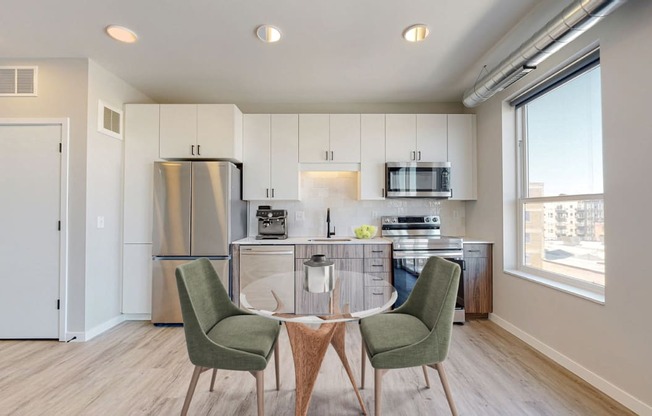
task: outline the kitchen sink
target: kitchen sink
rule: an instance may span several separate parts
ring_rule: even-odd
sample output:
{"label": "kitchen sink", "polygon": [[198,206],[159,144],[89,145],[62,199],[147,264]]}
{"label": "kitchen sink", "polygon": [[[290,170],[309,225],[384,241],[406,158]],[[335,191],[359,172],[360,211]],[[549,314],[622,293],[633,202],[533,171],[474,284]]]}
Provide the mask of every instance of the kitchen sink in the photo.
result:
{"label": "kitchen sink", "polygon": [[308,241],[315,242],[342,242],[353,241],[349,238],[314,238],[312,239],[308,239]]}

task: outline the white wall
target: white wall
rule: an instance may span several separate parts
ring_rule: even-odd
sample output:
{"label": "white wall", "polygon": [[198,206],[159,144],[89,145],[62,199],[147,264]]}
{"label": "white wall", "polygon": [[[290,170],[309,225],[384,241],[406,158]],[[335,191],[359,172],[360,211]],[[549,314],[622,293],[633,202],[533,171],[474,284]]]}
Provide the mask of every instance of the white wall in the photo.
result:
{"label": "white wall", "polygon": [[[363,224],[380,225],[380,217],[391,215],[442,215],[442,234],[452,236],[465,236],[464,202],[426,199],[390,199],[382,201],[361,201],[357,200],[358,172],[302,172],[300,186],[301,201],[251,201],[249,205],[249,236],[257,235],[257,220],[255,215],[258,205],[271,205],[274,209],[288,209],[288,236],[326,236],[326,209],[331,208],[331,226],[335,226],[337,237],[353,236],[352,228]],[[303,212],[304,220],[296,221],[296,211]]]}
{"label": "white wall", "polygon": [[[652,49],[648,46],[652,35],[652,2],[631,0],[594,28],[546,61],[532,74],[477,108],[478,142],[478,201],[466,203],[467,234],[496,241],[494,277],[494,314],[497,321],[529,341],[598,387],[640,414],[652,414],[652,325],[648,319],[652,280],[648,260],[652,223],[648,219],[652,198],[649,169],[652,152],[652,119],[648,110],[652,88],[648,69],[652,67]],[[601,47],[604,153],[604,177],[606,228],[606,305],[601,305],[503,273],[503,268],[513,262],[515,149],[513,112],[503,101],[595,42],[599,42]]]}
{"label": "white wall", "polygon": [[[86,322],[85,329],[88,331],[112,319],[121,315],[122,245],[122,186],[124,141],[113,138],[98,131],[98,100],[102,100],[108,105],[120,109],[127,103],[148,103],[152,102],[149,98],[90,59],[88,67],[88,112],[86,238]],[[97,228],[97,219],[100,216],[104,217],[104,229]]]}
{"label": "white wall", "polygon": [[85,279],[85,238],[86,186],[86,142],[88,61],[84,59],[56,59],[18,60],[0,59],[0,65],[35,65],[39,66],[38,79],[38,97],[0,97],[0,118],[70,118],[69,165],[69,239],[68,254],[69,258],[68,279],[68,316],[67,329],[71,332],[83,331],[85,323],[84,313]]}

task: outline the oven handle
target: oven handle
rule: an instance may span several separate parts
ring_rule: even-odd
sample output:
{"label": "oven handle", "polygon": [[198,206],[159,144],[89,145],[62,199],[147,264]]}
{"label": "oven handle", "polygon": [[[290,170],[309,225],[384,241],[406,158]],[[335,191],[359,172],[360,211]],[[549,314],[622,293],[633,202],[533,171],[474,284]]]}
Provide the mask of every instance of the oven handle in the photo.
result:
{"label": "oven handle", "polygon": [[463,252],[457,251],[444,251],[446,250],[430,251],[423,250],[417,251],[402,251],[394,250],[393,255],[394,259],[419,259],[432,257],[434,256],[439,257],[459,259],[463,259]]}

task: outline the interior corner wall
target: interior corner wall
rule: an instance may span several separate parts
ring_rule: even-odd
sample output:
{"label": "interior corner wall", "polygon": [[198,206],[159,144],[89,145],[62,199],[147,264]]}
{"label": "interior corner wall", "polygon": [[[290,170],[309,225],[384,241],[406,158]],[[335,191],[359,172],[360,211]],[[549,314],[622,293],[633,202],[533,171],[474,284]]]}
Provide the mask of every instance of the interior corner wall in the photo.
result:
{"label": "interior corner wall", "polygon": [[70,118],[69,158],[68,255],[67,332],[79,332],[84,330],[85,322],[85,229],[86,207],[86,144],[88,59],[0,59],[0,66],[38,65],[38,97],[0,97],[0,118]]}
{"label": "interior corner wall", "polygon": [[[477,108],[478,144],[478,201],[466,203],[467,234],[496,242],[494,269],[494,316],[505,325],[545,347],[574,371],[639,414],[652,415],[652,358],[650,351],[652,328],[649,322],[649,309],[652,280],[648,261],[652,223],[648,219],[652,198],[649,169],[652,152],[652,120],[648,108],[652,86],[649,75],[652,64],[652,48],[646,46],[652,38],[652,2],[630,0],[600,23],[544,62],[531,74]],[[513,115],[504,102],[597,41],[600,45],[601,54],[603,142],[606,254],[606,305],[601,305],[504,273],[504,261],[515,258],[512,230],[516,219],[503,212],[513,208],[515,191],[514,139],[503,133],[515,130]]]}
{"label": "interior corner wall", "polygon": [[[100,328],[121,315],[122,277],[122,228],[124,141],[108,136],[98,131],[98,117],[99,99],[115,108],[123,110],[126,103],[152,103],[151,99],[90,59],[88,67],[88,101],[87,150],[86,229],[86,314],[85,331],[91,331],[95,328]],[[104,228],[98,228],[98,217],[104,217]]]}

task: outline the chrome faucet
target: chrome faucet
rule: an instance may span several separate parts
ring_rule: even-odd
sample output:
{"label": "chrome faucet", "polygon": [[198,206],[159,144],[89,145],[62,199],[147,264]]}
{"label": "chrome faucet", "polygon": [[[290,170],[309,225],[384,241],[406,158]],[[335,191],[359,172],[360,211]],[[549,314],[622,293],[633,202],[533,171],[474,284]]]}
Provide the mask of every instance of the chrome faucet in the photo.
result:
{"label": "chrome faucet", "polygon": [[330,218],[330,208],[327,208],[327,215],[326,219],[327,225],[327,238],[331,238],[332,235],[335,235],[335,228],[333,225],[333,230],[331,233]]}

